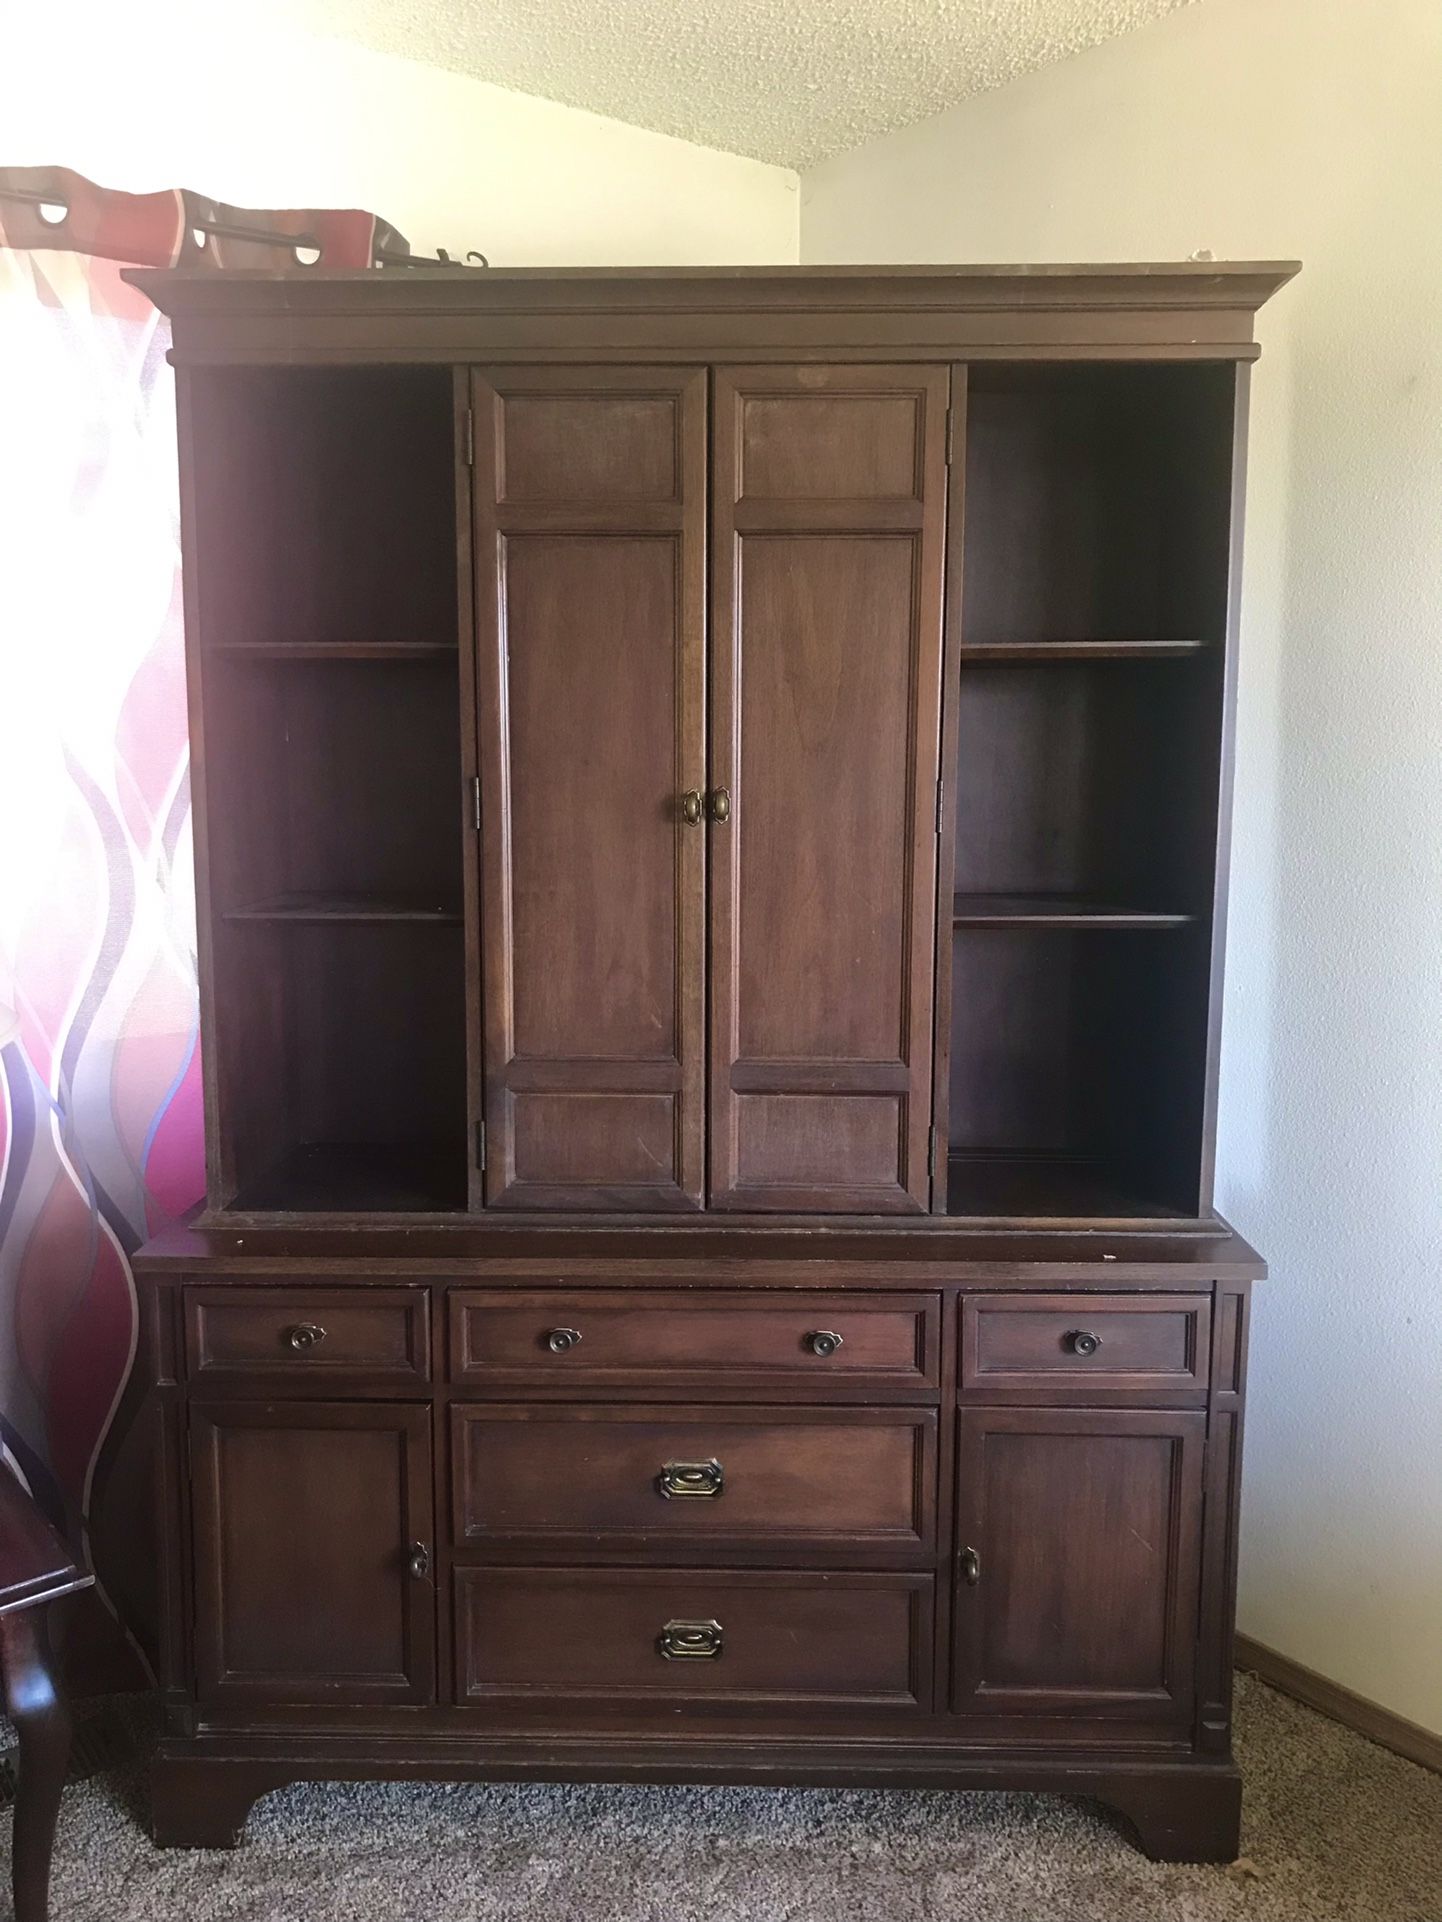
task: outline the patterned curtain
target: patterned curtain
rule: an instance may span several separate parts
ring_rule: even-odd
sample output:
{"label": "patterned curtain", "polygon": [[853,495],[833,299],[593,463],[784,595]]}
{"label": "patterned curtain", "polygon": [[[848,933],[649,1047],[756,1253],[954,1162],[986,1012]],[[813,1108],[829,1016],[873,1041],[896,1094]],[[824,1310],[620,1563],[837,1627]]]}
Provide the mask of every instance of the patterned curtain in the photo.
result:
{"label": "patterned curtain", "polygon": [[179,588],[173,394],[165,323],[110,262],[59,251],[19,252],[0,248],[0,677],[4,734],[0,763],[0,1441],[51,1518],[81,1545],[94,1466],[134,1351],[137,1303],[127,1259],[145,1238],[201,1198],[203,1177],[188,764]]}
{"label": "patterned curtain", "polygon": [[[202,1122],[174,414],[167,322],[121,276],[120,262],[276,265],[276,249],[245,237],[258,226],[319,239],[328,264],[363,265],[404,240],[368,213],[252,213],[179,191],[147,196],[108,194],[64,170],[0,170],[0,1016],[0,1449],[73,1544],[88,1551],[92,1483],[135,1349],[138,1307],[128,1260],[144,1240],[203,1197]],[[114,1619],[90,1610],[83,1668],[113,1687],[135,1678]],[[144,1560],[144,1515],[105,1524],[131,1561]],[[115,1570],[129,1617],[145,1616],[133,1568]],[[196,224],[216,222],[241,231],[227,240]],[[143,1473],[126,1496],[143,1500]]]}

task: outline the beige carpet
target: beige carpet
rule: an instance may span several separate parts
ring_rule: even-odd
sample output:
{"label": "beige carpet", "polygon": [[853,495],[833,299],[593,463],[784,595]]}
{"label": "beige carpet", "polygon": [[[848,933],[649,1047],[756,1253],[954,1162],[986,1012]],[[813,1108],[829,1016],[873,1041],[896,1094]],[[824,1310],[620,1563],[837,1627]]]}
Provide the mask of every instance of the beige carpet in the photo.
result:
{"label": "beige carpet", "polygon": [[1247,1779],[1243,1864],[1228,1869],[1150,1865],[1116,1825],[1086,1805],[1033,1797],[927,1793],[345,1785],[291,1787],[260,1802],[240,1851],[204,1854],[153,1850],[131,1814],[135,1784],[98,1778],[67,1790],[58,1844],[51,1922],[472,1922],[531,1917],[544,1922],[1037,1922],[1442,1922],[1442,1779],[1397,1758],[1244,1677],[1240,1682],[1239,1745]]}

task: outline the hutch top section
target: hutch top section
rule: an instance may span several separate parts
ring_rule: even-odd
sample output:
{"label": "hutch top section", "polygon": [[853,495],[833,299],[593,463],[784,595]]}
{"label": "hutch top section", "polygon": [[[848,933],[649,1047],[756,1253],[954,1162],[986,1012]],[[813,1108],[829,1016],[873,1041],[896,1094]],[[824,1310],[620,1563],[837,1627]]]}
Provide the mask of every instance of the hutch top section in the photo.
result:
{"label": "hutch top section", "polygon": [[870,361],[975,359],[1254,359],[1253,315],[1299,269],[1299,262],[1092,265],[657,269],[408,269],[344,272],[134,272],[128,276],[173,319],[176,362],[426,362],[497,358],[520,361],[570,360],[582,346],[588,360]]}
{"label": "hutch top section", "polygon": [[1160,267],[134,275],[175,321],[211,1221],[530,1216],[1115,1224],[1204,1224],[1211,1216],[1243,452],[1253,313],[1292,265]]}

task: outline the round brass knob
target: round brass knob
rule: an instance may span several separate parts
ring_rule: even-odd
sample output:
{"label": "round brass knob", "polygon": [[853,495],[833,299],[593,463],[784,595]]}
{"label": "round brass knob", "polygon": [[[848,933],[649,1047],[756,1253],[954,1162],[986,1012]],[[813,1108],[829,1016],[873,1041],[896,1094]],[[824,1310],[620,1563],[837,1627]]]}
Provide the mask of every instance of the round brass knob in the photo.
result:
{"label": "round brass knob", "polygon": [[557,1354],[567,1352],[579,1344],[582,1338],[580,1331],[572,1328],[560,1327],[550,1330],[545,1339],[545,1344],[549,1351]]}
{"label": "round brass knob", "polygon": [[1078,1330],[1070,1332],[1066,1338],[1067,1344],[1073,1354],[1085,1358],[1094,1355],[1102,1344],[1100,1337],[1091,1331]]}
{"label": "round brass knob", "polygon": [[285,1342],[296,1352],[306,1352],[318,1346],[325,1338],[325,1329],[315,1324],[303,1323],[288,1328],[284,1333]]}
{"label": "round brass knob", "polygon": [[704,798],[700,790],[689,790],[682,795],[680,805],[682,818],[688,825],[695,825],[701,822],[703,814]]}
{"label": "round brass knob", "polygon": [[711,819],[718,824],[724,824],[729,820],[731,813],[731,798],[727,789],[723,787],[712,791],[708,798],[708,809]]}
{"label": "round brass knob", "polygon": [[843,1344],[843,1338],[839,1333],[828,1330],[810,1332],[806,1337],[806,1345],[813,1354],[822,1358],[827,1358],[835,1354]]}
{"label": "round brass knob", "polygon": [[410,1545],[407,1560],[408,1571],[413,1578],[419,1580],[426,1579],[430,1572],[430,1554],[427,1544],[416,1542]]}

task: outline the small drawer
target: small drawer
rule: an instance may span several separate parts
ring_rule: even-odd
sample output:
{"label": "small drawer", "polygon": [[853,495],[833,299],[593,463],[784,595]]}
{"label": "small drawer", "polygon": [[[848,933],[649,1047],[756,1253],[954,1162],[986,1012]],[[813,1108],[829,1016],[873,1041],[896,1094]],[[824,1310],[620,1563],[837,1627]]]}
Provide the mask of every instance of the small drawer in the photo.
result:
{"label": "small drawer", "polygon": [[465,1568],[455,1571],[456,1699],[463,1704],[519,1697],[532,1704],[656,1705],[670,1716],[684,1704],[735,1707],[913,1711],[930,1709],[933,1577],[922,1574],[555,1568]]}
{"label": "small drawer", "polygon": [[411,1388],[430,1379],[427,1290],[411,1287],[373,1288],[353,1285],[339,1288],[285,1287],[191,1287],[185,1297],[187,1356],[191,1376],[217,1384],[229,1380],[274,1391],[315,1387],[320,1384],[363,1389]]}
{"label": "small drawer", "polygon": [[554,1289],[533,1292],[454,1290],[449,1305],[451,1379],[477,1388],[672,1389],[695,1395],[742,1390],[763,1394],[774,1391],[829,1398],[846,1391],[899,1394],[935,1391],[939,1382],[940,1304],[939,1296],[766,1291]]}
{"label": "small drawer", "polygon": [[1076,1292],[1063,1294],[976,1295],[962,1303],[960,1391],[963,1400],[999,1403],[1044,1402],[1111,1404],[1189,1405],[1205,1402],[1209,1377],[1210,1297],[1202,1294],[1135,1295]]}
{"label": "small drawer", "polygon": [[678,1553],[782,1548],[804,1554],[828,1549],[875,1560],[916,1559],[935,1545],[936,1415],[931,1409],[774,1409],[723,1407],[707,1411],[535,1404],[525,1406],[452,1405],[454,1531],[456,1543],[513,1545],[538,1552],[652,1552],[659,1560]]}

